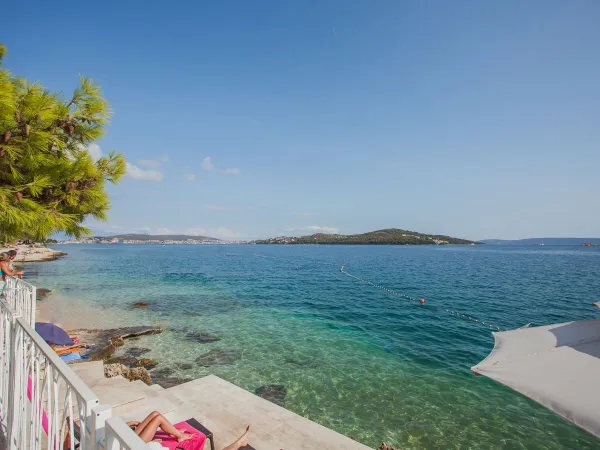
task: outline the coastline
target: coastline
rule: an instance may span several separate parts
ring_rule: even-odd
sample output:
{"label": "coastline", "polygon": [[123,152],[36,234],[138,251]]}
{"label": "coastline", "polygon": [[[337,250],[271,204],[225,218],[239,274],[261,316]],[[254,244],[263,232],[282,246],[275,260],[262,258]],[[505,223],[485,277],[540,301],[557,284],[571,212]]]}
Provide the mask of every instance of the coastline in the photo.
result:
{"label": "coastline", "polygon": [[40,244],[34,244],[30,245],[22,244],[18,244],[18,245],[7,247],[0,249],[0,252],[6,252],[9,250],[15,250],[18,252],[15,261],[17,263],[40,262],[45,262],[54,261],[63,256],[67,255],[67,253],[53,250]]}

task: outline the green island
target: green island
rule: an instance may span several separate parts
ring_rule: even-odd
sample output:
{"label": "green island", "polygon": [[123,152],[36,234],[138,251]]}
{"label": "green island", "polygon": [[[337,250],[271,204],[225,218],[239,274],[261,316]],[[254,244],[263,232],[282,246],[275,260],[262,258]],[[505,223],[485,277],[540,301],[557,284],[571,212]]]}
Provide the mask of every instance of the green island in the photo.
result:
{"label": "green island", "polygon": [[344,245],[447,245],[451,244],[472,245],[477,243],[474,241],[461,239],[443,235],[432,235],[399,229],[392,228],[369,232],[361,234],[348,235],[319,233],[308,236],[294,237],[288,237],[284,236],[261,240],[254,241],[251,243],[260,244],[324,244],[329,245],[333,244]]}

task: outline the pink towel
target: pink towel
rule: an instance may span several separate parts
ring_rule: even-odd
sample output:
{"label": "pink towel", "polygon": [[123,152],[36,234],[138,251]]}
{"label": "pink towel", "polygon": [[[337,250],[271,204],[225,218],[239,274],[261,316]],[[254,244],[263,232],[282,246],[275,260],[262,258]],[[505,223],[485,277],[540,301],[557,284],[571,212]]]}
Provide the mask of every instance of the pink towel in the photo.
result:
{"label": "pink towel", "polygon": [[206,437],[203,433],[197,430],[184,421],[174,425],[178,429],[183,430],[187,433],[195,435],[190,439],[179,443],[177,440],[166,433],[159,431],[155,434],[154,439],[163,439],[160,443],[163,447],[169,448],[171,450],[176,450],[180,449],[185,450],[203,450]]}

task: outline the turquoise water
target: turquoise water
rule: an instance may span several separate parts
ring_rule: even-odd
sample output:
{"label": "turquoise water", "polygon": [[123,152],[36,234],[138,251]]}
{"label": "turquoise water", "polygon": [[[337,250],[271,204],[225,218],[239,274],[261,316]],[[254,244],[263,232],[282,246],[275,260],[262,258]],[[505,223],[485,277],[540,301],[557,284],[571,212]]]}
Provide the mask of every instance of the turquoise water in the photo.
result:
{"label": "turquoise water", "polygon": [[[486,378],[473,376],[469,369],[485,357],[494,346],[490,330],[446,314],[441,306],[469,314],[504,328],[515,328],[531,321],[533,325],[598,317],[599,311],[591,306],[600,288],[600,249],[575,247],[454,246],[438,247],[359,246],[172,246],[76,245],[59,247],[70,255],[56,262],[27,265],[30,282],[56,290],[54,295],[77,299],[114,313],[114,325],[162,323],[171,327],[162,335],[143,338],[131,345],[153,348],[147,355],[183,378],[215,374],[251,391],[269,383],[286,386],[285,407],[373,447],[383,441],[402,448],[599,448],[600,441],[531,401]],[[339,272],[342,262],[355,275],[414,297],[427,299],[423,307],[361,283]],[[201,344],[189,338],[189,331],[203,332],[219,340]],[[147,309],[132,309],[131,304],[142,299],[151,303]],[[206,358],[203,366],[195,360],[212,349],[214,358]]]}

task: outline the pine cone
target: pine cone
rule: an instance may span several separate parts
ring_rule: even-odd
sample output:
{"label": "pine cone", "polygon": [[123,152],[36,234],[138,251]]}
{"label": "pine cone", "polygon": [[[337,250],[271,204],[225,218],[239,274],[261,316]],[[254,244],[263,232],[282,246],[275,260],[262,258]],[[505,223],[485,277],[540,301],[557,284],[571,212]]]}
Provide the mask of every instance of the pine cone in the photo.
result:
{"label": "pine cone", "polygon": [[25,136],[28,137],[29,137],[30,134],[30,130],[31,128],[29,124],[26,124],[24,128],[25,132]]}
{"label": "pine cone", "polygon": [[3,147],[0,147],[0,157],[3,157],[5,155],[5,151]]}
{"label": "pine cone", "polygon": [[74,134],[74,126],[71,124],[69,124],[68,127],[68,132],[70,136],[73,136]]}
{"label": "pine cone", "polygon": [[20,111],[16,110],[18,111],[15,111],[15,118],[18,123],[21,122],[21,118],[22,118]]}
{"label": "pine cone", "polygon": [[72,181],[67,183],[66,188],[67,191],[70,192],[74,190],[76,186],[75,182]]}
{"label": "pine cone", "polygon": [[22,194],[21,192],[17,192],[16,197],[18,202],[21,202],[22,200],[23,195]]}
{"label": "pine cone", "polygon": [[3,136],[3,139],[4,143],[7,143],[10,139],[12,135],[13,134],[9,131],[6,131]]}

